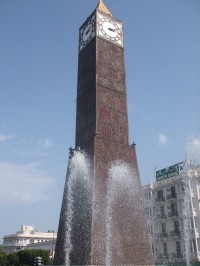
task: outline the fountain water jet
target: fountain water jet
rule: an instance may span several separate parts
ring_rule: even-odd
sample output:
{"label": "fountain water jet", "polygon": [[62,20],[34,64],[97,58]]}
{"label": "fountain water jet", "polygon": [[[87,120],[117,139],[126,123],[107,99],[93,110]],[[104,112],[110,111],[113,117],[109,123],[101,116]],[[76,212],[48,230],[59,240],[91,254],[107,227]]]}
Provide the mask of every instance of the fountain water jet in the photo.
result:
{"label": "fountain water jet", "polygon": [[185,187],[185,193],[183,201],[183,226],[185,245],[185,251],[186,265],[189,266],[190,264],[191,257],[190,250],[190,244],[191,246],[190,240],[191,224],[192,222],[194,229],[195,227],[195,221],[193,217],[191,219],[191,212],[193,208],[193,204],[191,194],[191,182],[194,182],[193,177],[193,168],[200,165],[200,137],[190,137],[187,142],[186,144],[185,169],[184,177],[183,179]]}
{"label": "fountain water jet", "polygon": [[[116,161],[111,164],[109,170],[109,178],[107,182],[107,198],[106,221],[106,266],[112,265],[112,239],[114,238],[116,239],[115,243],[120,243],[120,239],[118,239],[118,233],[116,229],[116,224],[121,224],[121,227],[123,227],[123,218],[128,219],[128,217],[123,217],[121,211],[117,212],[112,210],[115,209],[116,211],[116,205],[119,210],[122,208],[131,208],[134,204],[133,199],[134,193],[137,189],[138,184],[136,182],[134,185],[134,170],[126,163],[122,161]],[[118,246],[118,253],[122,252],[122,247]],[[126,195],[126,202],[124,199],[123,195]],[[113,230],[115,226],[115,231],[113,234]],[[113,213],[115,213],[115,218],[113,214]],[[117,214],[117,220],[116,217],[116,212]]]}
{"label": "fountain water jet", "polygon": [[[83,216],[78,218],[84,219],[84,211],[77,213],[77,210],[84,210],[89,207],[89,201],[91,197],[91,182],[92,178],[90,160],[85,153],[78,150],[75,150],[73,154],[70,159],[68,171],[69,173],[66,182],[65,188],[67,192],[65,193],[66,197],[64,200],[67,207],[64,213],[65,221],[65,229],[64,227],[65,235],[64,249],[65,257],[65,265],[70,265],[70,253],[73,248],[73,244],[71,239],[71,235],[73,232],[73,225],[74,225],[73,221],[76,215]],[[79,206],[75,208],[75,203],[79,205]],[[87,213],[88,209],[86,212]]]}
{"label": "fountain water jet", "polygon": [[190,264],[190,230],[191,232],[190,226],[190,222],[191,204],[190,186],[190,182],[187,177],[182,180],[184,180],[185,194],[183,200],[182,209],[183,207],[183,233],[185,249],[185,255],[186,265],[189,266]]}

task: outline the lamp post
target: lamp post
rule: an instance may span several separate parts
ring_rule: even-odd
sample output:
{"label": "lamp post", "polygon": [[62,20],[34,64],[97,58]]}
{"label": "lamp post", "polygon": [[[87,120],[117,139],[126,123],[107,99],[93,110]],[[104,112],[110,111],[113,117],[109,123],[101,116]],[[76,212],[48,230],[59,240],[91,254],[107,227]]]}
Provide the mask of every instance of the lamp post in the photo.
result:
{"label": "lamp post", "polygon": [[54,229],[53,231],[53,235],[52,248],[52,260],[53,262],[54,254]]}
{"label": "lamp post", "polygon": [[48,230],[49,233],[53,233],[52,247],[52,259],[51,257],[53,263],[54,253],[54,230]]}

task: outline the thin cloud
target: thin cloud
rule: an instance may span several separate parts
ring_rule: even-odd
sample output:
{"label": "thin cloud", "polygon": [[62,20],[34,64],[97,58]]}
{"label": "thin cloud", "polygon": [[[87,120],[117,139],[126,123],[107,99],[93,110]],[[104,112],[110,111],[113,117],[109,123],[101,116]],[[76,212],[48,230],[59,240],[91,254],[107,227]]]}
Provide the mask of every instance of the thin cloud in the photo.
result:
{"label": "thin cloud", "polygon": [[42,200],[46,200],[49,198],[50,192],[53,188],[54,184],[54,178],[47,172],[43,170],[39,169],[38,164],[23,164],[23,165],[7,162],[0,162],[0,184],[1,182],[0,191],[0,203],[11,203],[15,202],[28,204]]}
{"label": "thin cloud", "polygon": [[25,156],[36,157],[45,157],[45,153],[44,152],[36,151],[38,150],[35,150],[31,151],[24,151],[18,152],[18,156],[25,157],[23,156],[27,157]]}
{"label": "thin cloud", "polygon": [[2,144],[7,142],[8,140],[12,139],[12,136],[10,135],[6,135],[0,134],[0,143],[2,143]]}
{"label": "thin cloud", "polygon": [[158,144],[161,145],[165,145],[170,142],[168,138],[165,134],[161,133],[163,134],[159,134],[158,137]]}
{"label": "thin cloud", "polygon": [[53,142],[51,140],[47,139],[40,139],[39,138],[38,143],[41,148],[45,148],[46,149],[52,146],[53,146]]}

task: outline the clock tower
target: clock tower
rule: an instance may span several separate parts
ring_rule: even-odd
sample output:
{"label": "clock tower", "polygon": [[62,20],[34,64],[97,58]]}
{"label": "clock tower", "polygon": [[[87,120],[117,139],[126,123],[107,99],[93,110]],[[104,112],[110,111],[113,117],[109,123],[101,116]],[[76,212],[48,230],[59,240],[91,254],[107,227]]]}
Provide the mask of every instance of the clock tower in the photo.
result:
{"label": "clock tower", "polygon": [[[72,246],[69,257],[71,265],[95,265],[116,264],[149,265],[153,264],[151,249],[148,237],[148,231],[140,181],[135,149],[135,145],[129,145],[127,102],[125,72],[123,27],[121,21],[113,17],[103,2],[99,0],[97,7],[79,29],[79,49],[77,95],[76,133],[75,142],[75,148],[87,153],[91,160],[93,176],[92,181],[92,195],[87,201],[87,208],[84,208],[79,196],[74,199],[76,208],[76,216],[73,220],[71,240]],[[131,181],[135,189],[131,204],[128,193],[119,192],[112,210],[112,237],[107,244],[108,236],[106,218],[108,184],[110,167],[114,162],[120,162],[132,169]],[[66,246],[66,218],[65,211],[67,204],[66,197],[70,170],[68,169],[60,217],[56,247],[54,261],[54,265],[66,265],[66,256],[65,252]],[[110,256],[108,264],[108,247]],[[69,157],[73,156],[72,150]],[[80,189],[77,194],[81,193]]]}

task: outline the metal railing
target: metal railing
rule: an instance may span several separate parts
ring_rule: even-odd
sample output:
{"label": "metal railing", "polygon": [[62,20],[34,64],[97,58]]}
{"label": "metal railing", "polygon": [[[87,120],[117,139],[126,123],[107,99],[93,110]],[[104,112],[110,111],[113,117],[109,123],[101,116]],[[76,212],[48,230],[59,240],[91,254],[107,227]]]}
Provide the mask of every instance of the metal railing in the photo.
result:
{"label": "metal railing", "polygon": [[168,259],[169,258],[169,254],[165,253],[167,254],[159,254],[157,255],[157,259]]}
{"label": "metal railing", "polygon": [[178,212],[176,211],[172,211],[174,212],[169,212],[168,215],[168,217],[174,217],[178,216]]}
{"label": "metal railing", "polygon": [[167,195],[167,199],[176,199],[177,198],[177,194],[174,193],[172,194]]}
{"label": "metal railing", "polygon": [[167,238],[168,236],[169,235],[165,232],[162,232],[157,235],[159,238]]}
{"label": "metal railing", "polygon": [[164,202],[165,200],[165,198],[163,197],[157,197],[156,199],[155,197],[155,202]]}
{"label": "metal railing", "polygon": [[180,236],[181,232],[180,234],[180,230],[174,230],[170,232],[169,235],[171,237],[176,237]]}
{"label": "metal railing", "polygon": [[161,219],[166,219],[167,218],[166,214],[158,214],[157,213],[156,218]]}
{"label": "metal railing", "polygon": [[179,253],[173,253],[172,252],[171,257],[175,259],[182,258],[183,258],[183,254]]}

